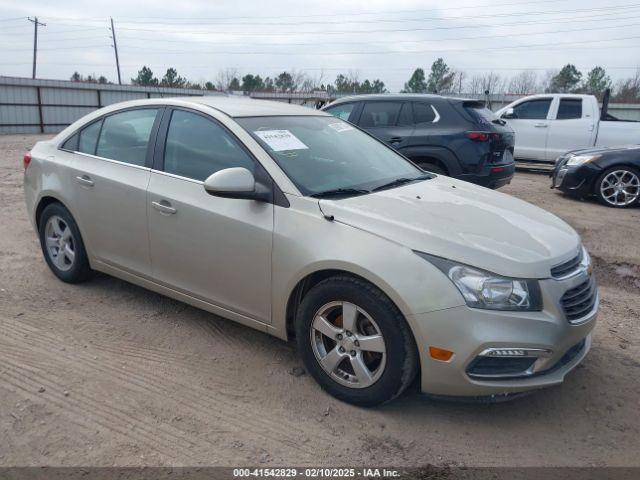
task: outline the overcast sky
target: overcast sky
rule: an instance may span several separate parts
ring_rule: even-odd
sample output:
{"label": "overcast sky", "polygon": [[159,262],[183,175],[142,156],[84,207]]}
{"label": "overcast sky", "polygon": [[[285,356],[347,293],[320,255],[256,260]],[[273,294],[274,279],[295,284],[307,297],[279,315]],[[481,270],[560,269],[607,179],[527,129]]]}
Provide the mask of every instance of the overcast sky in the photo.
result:
{"label": "overcast sky", "polygon": [[331,82],[340,71],[358,72],[359,78],[381,78],[391,91],[399,91],[416,67],[429,68],[434,59],[440,56],[452,67],[466,71],[468,76],[490,71],[509,77],[524,69],[534,69],[540,76],[569,62],[573,63],[584,72],[596,65],[602,65],[614,80],[632,75],[640,65],[640,1],[602,0],[455,0],[444,2],[436,0],[325,0],[313,2],[288,0],[242,1],[212,0],[68,0],[62,1],[0,0],[0,75],[31,76],[33,25],[25,18],[36,16],[47,25],[39,29],[38,78],[68,79],[74,71],[117,80],[114,55],[109,36],[109,16],[114,18],[123,80],[128,83],[142,65],[148,65],[159,78],[171,65],[191,81],[214,81],[219,70],[236,69],[241,76],[249,72],[272,77],[284,70],[302,70]]}

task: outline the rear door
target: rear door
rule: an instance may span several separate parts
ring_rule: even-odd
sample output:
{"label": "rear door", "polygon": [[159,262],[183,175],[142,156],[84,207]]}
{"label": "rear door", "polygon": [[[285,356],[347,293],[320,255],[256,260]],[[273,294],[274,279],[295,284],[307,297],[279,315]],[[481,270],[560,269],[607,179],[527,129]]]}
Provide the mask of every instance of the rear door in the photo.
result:
{"label": "rear door", "polygon": [[582,148],[587,148],[593,146],[595,139],[595,125],[597,120],[594,116],[594,112],[590,111],[589,104],[585,102],[583,98],[566,96],[568,97],[559,97],[558,103],[554,108],[555,111],[552,119],[549,123],[549,130],[547,142],[547,152],[546,159],[552,161],[567,151]]}
{"label": "rear door", "polygon": [[150,274],[149,243],[146,222],[147,212],[146,191],[150,175],[150,166],[152,158],[151,140],[158,125],[161,107],[145,107],[116,112],[90,124],[79,132],[72,165],[74,206],[83,235],[92,255],[99,261],[132,273],[146,275]]}
{"label": "rear door", "polygon": [[506,117],[503,112],[503,116],[508,122],[515,132],[515,157],[518,159],[527,159],[544,161],[547,158],[546,153],[547,139],[549,130],[551,109],[553,97],[545,97],[528,100],[520,103],[513,107],[514,112],[512,117]]}
{"label": "rear door", "polygon": [[206,193],[202,183],[209,175],[225,168],[244,167],[253,172],[258,180],[266,173],[241,144],[225,127],[210,117],[199,112],[177,108],[166,110],[156,145],[156,156],[148,190],[150,250],[153,276],[155,280],[176,290],[234,312],[266,323],[270,323],[271,301],[271,260],[273,225],[273,204],[251,200],[216,197]]}
{"label": "rear door", "polygon": [[365,130],[394,148],[399,150],[405,147],[409,146],[411,137],[414,131],[413,111],[412,110],[411,102],[397,101],[366,101],[364,105],[358,121],[358,125]]}

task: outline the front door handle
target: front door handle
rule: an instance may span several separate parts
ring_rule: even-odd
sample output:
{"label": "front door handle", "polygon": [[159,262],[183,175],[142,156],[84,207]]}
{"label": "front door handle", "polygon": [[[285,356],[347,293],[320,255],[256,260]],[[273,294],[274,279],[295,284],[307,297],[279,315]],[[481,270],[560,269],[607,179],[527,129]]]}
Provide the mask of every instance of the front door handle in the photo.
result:
{"label": "front door handle", "polygon": [[76,177],[76,182],[81,185],[87,187],[93,187],[94,183],[88,175],[82,175]]}
{"label": "front door handle", "polygon": [[390,143],[398,143],[402,142],[403,138],[401,137],[391,137],[389,140]]}
{"label": "front door handle", "polygon": [[168,215],[170,214],[174,214],[178,211],[174,208],[173,208],[169,202],[165,200],[161,200],[160,202],[155,201],[151,202],[154,208],[160,212]]}
{"label": "front door handle", "polygon": [[537,128],[547,128],[548,124],[542,123],[536,123],[534,126]]}

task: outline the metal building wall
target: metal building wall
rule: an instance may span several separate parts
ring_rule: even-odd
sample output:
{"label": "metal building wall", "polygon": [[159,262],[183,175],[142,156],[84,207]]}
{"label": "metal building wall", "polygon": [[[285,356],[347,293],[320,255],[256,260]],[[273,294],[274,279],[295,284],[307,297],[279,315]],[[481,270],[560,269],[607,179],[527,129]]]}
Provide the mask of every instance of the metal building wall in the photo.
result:
{"label": "metal building wall", "polygon": [[155,87],[125,86],[106,84],[94,84],[55,80],[37,80],[22,78],[0,76],[0,133],[56,133],[91,111],[111,104],[128,100],[163,97],[215,95],[217,93],[202,90]]}

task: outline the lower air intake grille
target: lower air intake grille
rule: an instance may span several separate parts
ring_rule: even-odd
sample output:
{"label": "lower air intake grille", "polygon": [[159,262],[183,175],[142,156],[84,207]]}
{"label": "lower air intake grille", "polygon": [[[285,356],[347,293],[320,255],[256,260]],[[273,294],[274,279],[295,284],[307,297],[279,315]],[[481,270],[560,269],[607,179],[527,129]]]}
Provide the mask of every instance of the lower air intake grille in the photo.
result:
{"label": "lower air intake grille", "polygon": [[588,314],[593,308],[595,304],[597,296],[597,291],[596,284],[592,276],[588,280],[573,288],[565,292],[560,301],[563,310],[568,321],[573,323]]}

